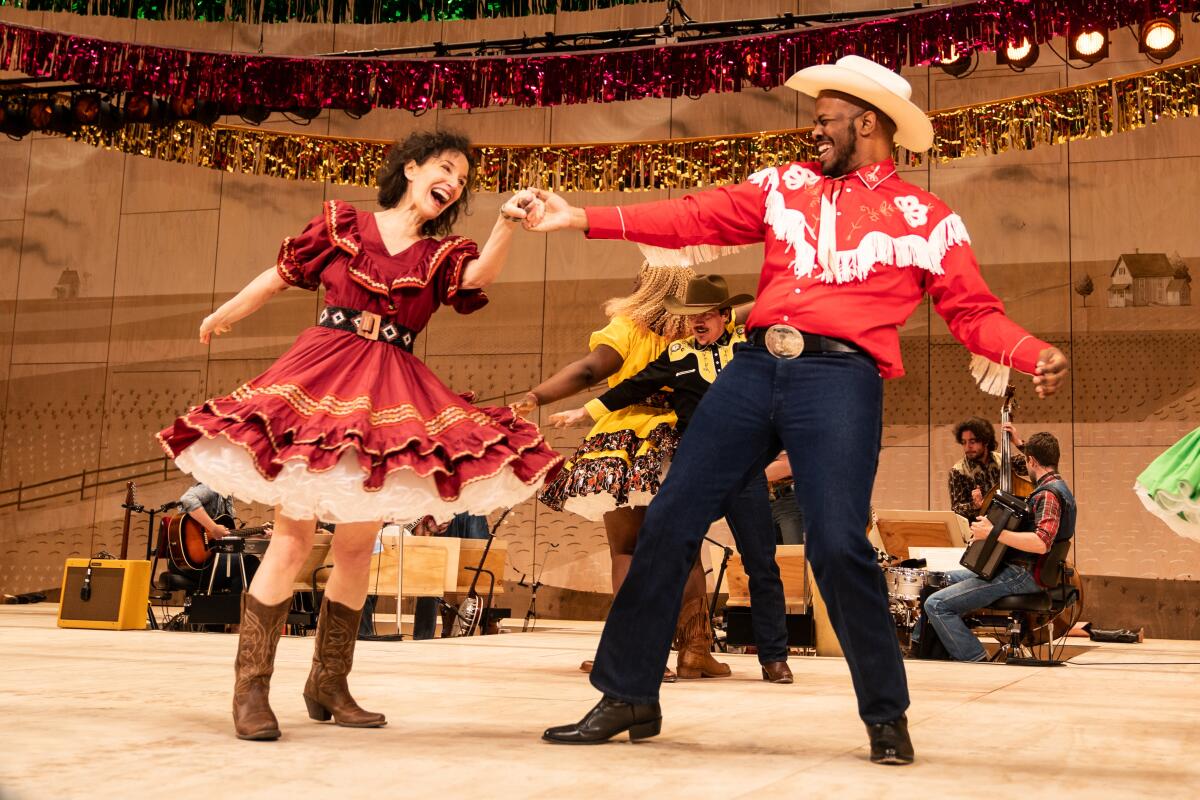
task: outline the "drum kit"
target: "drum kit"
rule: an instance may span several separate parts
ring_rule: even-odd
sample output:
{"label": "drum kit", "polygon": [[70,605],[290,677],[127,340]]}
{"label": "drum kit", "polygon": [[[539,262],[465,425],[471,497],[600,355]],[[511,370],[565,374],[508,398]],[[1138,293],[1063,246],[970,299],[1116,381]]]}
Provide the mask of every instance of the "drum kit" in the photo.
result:
{"label": "drum kit", "polygon": [[908,646],[920,612],[922,597],[950,585],[945,572],[935,571],[917,567],[882,566],[887,587],[890,611],[893,617],[902,646]]}

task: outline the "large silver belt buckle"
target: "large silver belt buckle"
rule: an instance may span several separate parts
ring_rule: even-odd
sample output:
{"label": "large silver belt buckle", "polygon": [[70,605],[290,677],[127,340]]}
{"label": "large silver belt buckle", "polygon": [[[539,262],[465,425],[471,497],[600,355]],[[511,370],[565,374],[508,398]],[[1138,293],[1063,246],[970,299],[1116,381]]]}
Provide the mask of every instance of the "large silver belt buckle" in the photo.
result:
{"label": "large silver belt buckle", "polygon": [[804,337],[800,331],[790,326],[778,324],[767,329],[764,339],[764,343],[769,352],[773,355],[780,358],[793,359],[801,355],[804,349]]}

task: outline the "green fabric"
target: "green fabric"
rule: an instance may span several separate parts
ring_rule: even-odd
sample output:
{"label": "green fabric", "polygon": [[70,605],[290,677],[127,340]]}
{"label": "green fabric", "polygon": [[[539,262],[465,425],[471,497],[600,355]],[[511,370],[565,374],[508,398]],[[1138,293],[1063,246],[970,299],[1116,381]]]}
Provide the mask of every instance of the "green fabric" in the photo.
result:
{"label": "green fabric", "polygon": [[1200,500],[1200,427],[1190,433],[1154,460],[1137,478],[1137,483],[1154,498],[1159,492],[1166,492],[1177,496],[1182,500],[1189,498],[1194,501]]}

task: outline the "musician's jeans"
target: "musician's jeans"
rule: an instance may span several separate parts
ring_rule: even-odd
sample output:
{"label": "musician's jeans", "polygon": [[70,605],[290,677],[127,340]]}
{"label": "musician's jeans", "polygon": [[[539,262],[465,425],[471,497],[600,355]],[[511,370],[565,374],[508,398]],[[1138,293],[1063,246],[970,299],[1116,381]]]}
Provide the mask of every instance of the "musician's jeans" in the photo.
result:
{"label": "musician's jeans", "polygon": [[969,570],[957,570],[946,574],[951,584],[929,596],[924,603],[924,614],[918,621],[913,638],[919,641],[927,619],[953,659],[961,661],[983,661],[986,657],[985,649],[963,620],[963,616],[973,611],[984,608],[1002,597],[1040,592],[1041,588],[1025,565],[1010,562],[990,581],[984,581]]}
{"label": "musician's jeans", "polygon": [[786,487],[784,492],[771,501],[771,511],[777,534],[777,543],[787,545],[804,545],[804,518],[795,496],[794,490],[790,487]]}
{"label": "musician's jeans", "polygon": [[732,499],[725,513],[725,519],[732,533],[748,577],[751,600],[751,621],[760,663],[787,661],[786,607],[782,583],[775,555],[776,544],[765,475],[760,472],[751,478],[744,488]]}
{"label": "musician's jeans", "polygon": [[909,703],[904,668],[887,602],[884,578],[865,533],[881,438],[882,382],[874,362],[865,355],[846,353],[808,355],[792,360],[774,358],[763,347],[741,346],[700,403],[683,438],[662,488],[648,509],[628,575],[610,610],[591,676],[592,685],[609,696],[629,702],[656,702],[685,582],[709,523],[718,517],[727,492],[755,471],[761,472],[783,447],[791,454],[800,504],[806,514],[808,556],[850,669],[861,717],[870,724],[894,720],[903,714]]}

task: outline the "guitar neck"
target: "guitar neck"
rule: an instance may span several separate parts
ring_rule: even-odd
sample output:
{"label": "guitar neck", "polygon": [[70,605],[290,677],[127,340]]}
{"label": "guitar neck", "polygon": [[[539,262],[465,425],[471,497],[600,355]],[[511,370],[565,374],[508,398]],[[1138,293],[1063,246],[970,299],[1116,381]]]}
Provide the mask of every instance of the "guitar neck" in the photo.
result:
{"label": "guitar neck", "polygon": [[240,537],[247,537],[262,533],[267,530],[270,526],[264,525],[244,528],[235,530],[230,530],[230,535]]}
{"label": "guitar neck", "polygon": [[120,550],[120,560],[126,560],[128,556],[129,532],[130,534],[132,507],[135,499],[134,494],[134,483],[130,480],[127,484],[127,492],[125,502],[125,509]]}

